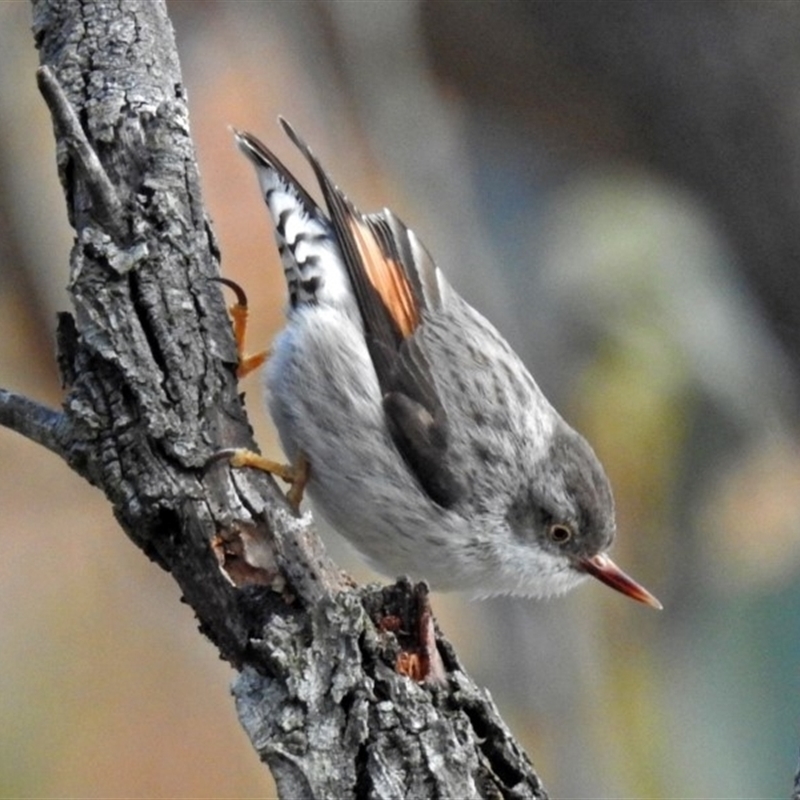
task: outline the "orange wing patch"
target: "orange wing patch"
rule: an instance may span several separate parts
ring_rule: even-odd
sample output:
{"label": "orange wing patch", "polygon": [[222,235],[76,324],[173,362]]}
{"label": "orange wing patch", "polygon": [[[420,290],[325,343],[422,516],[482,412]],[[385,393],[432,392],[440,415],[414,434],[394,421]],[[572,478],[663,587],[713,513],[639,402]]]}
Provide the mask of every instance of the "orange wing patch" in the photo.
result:
{"label": "orange wing patch", "polygon": [[378,293],[393,320],[404,338],[410,336],[420,324],[420,312],[414,293],[403,268],[397,261],[386,254],[370,228],[355,215],[351,215],[347,221],[366,274],[370,282]]}

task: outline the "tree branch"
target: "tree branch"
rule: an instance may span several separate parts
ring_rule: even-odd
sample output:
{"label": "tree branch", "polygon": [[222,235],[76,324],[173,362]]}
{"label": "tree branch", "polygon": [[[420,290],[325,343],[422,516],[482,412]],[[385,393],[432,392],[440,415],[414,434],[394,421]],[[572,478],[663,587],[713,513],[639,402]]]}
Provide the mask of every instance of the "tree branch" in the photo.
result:
{"label": "tree branch", "polygon": [[65,437],[66,416],[25,397],[0,388],[0,425],[15,431],[62,457],[66,454],[61,443]]}
{"label": "tree branch", "polygon": [[45,64],[37,70],[37,83],[40,91],[47,104],[59,136],[66,144],[81,173],[91,197],[92,208],[102,220],[107,231],[121,241],[125,235],[122,207],[113,185],[104,170],[98,157],[81,128],[77,115],[49,66]]}
{"label": "tree branch", "polygon": [[59,367],[67,390],[61,414],[6,391],[0,393],[0,422],[60,454],[71,467],[105,492],[126,535],[175,578],[205,633],[240,673],[234,687],[239,716],[261,758],[270,765],[282,797],[546,797],[530,762],[509,733],[488,696],[465,676],[449,643],[436,636],[445,681],[423,686],[397,673],[395,666],[404,644],[374,620],[408,616],[421,592],[404,581],[386,588],[354,588],[326,556],[307,516],[295,517],[272,480],[251,470],[232,471],[224,462],[205,468],[211,454],[224,446],[256,447],[237,391],[235,348],[219,288],[208,279],[218,274],[218,251],[203,208],[182,83],[172,32],[162,0],[85,0],[81,3],[33,0],[34,31],[42,65],[37,77],[54,119],[59,172],[76,238],[70,261],[69,290],[75,314],[60,314],[57,334]]}

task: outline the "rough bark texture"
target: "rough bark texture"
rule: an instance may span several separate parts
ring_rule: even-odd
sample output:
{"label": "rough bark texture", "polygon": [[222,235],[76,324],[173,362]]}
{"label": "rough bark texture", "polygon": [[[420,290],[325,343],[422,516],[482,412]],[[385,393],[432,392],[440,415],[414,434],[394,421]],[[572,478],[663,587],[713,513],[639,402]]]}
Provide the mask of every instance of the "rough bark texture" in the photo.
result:
{"label": "rough bark texture", "polygon": [[445,678],[432,686],[401,677],[394,668],[403,643],[373,620],[403,618],[419,591],[404,583],[389,588],[354,588],[326,557],[307,517],[294,517],[273,481],[250,470],[231,471],[224,462],[205,468],[209,456],[223,446],[255,447],[235,382],[236,353],[219,287],[207,280],[218,273],[218,253],[203,207],[173,35],[162,0],[34,1],[34,32],[41,57],[39,84],[54,119],[59,171],[75,237],[68,282],[75,313],[61,315],[58,326],[59,363],[67,395],[60,413],[0,389],[0,422],[58,453],[73,469],[105,492],[124,531],[145,553],[175,577],[202,630],[240,672],[234,688],[239,716],[261,758],[270,766],[282,797],[533,797],[546,796],[527,756],[516,745],[489,698],[463,673],[450,646],[436,634]]}

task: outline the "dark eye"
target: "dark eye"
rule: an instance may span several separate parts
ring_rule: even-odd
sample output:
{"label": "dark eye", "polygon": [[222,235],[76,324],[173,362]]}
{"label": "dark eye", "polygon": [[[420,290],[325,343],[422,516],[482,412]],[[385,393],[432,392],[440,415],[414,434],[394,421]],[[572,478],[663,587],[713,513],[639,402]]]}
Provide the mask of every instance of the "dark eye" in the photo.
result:
{"label": "dark eye", "polygon": [[572,537],[573,533],[571,528],[563,524],[552,524],[548,531],[549,538],[556,544],[563,544],[569,541]]}

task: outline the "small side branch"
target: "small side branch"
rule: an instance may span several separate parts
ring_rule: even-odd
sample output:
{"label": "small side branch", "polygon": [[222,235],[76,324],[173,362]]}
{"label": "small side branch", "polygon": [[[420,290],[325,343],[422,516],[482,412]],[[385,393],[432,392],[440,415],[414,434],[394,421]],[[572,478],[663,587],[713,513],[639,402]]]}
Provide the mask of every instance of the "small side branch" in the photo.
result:
{"label": "small side branch", "polygon": [[81,125],[77,114],[51,68],[46,64],[37,69],[37,85],[50,111],[54,123],[67,146],[80,171],[92,200],[92,207],[99,223],[117,241],[124,241],[127,235],[122,204],[113,185]]}
{"label": "small side branch", "polygon": [[66,457],[64,445],[68,424],[64,415],[26,397],[0,388],[0,425],[15,431],[64,458]]}

